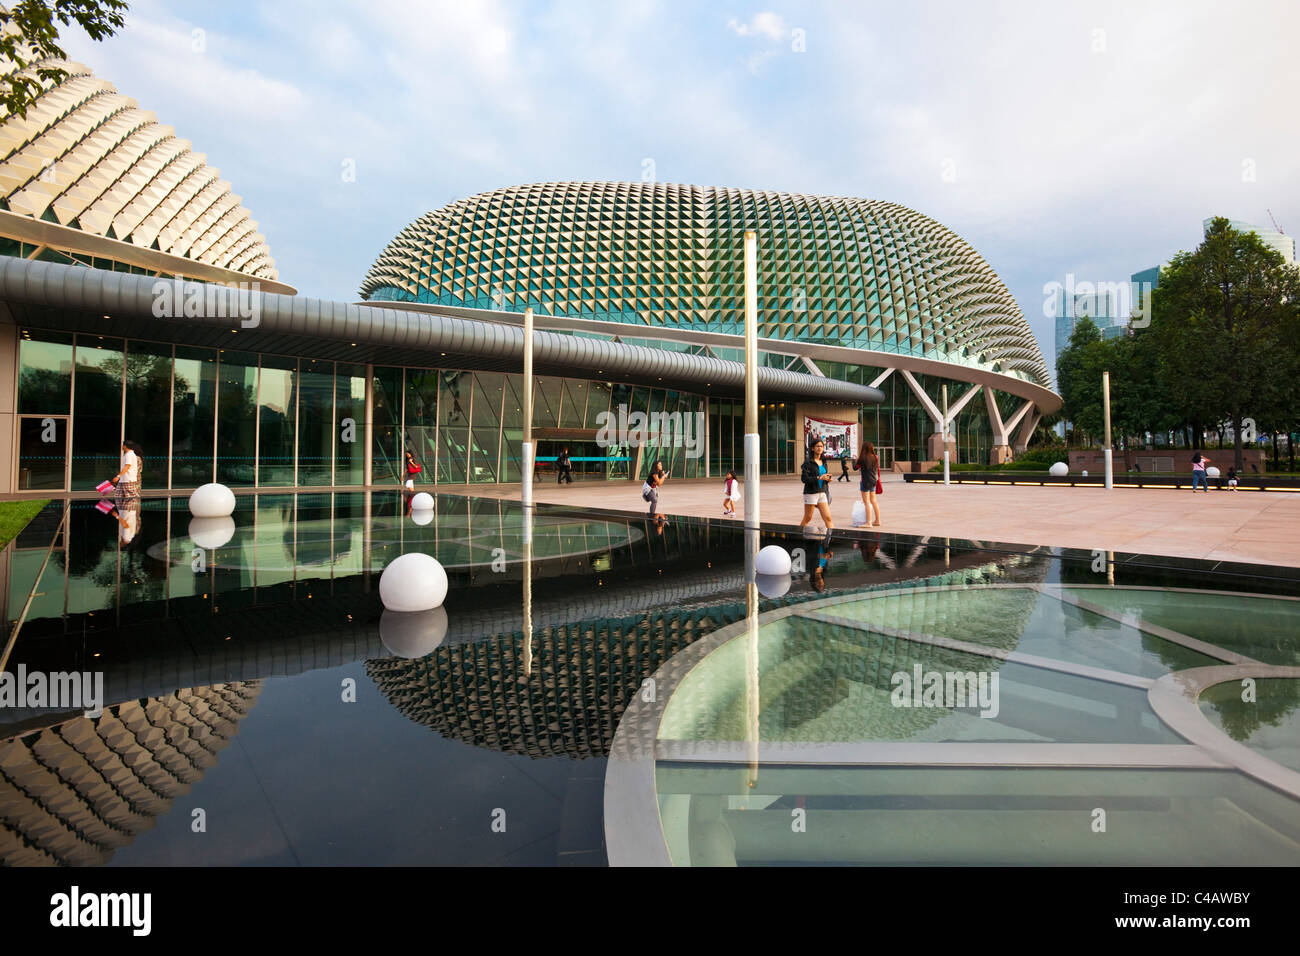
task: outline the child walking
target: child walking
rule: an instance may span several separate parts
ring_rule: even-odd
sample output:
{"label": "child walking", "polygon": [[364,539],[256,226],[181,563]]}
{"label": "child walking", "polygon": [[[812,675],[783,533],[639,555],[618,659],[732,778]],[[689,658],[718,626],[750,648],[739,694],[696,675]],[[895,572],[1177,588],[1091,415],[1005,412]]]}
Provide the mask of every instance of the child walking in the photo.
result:
{"label": "child walking", "polygon": [[734,471],[728,471],[724,483],[724,494],[723,511],[724,515],[735,515],[735,503],[740,500],[741,495],[738,481]]}

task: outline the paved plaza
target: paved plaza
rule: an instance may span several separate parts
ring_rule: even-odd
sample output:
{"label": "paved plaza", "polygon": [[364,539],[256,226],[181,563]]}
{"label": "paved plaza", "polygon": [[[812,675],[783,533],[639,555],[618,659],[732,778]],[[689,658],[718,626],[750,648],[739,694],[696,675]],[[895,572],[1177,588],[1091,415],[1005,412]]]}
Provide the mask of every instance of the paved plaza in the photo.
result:
{"label": "paved plaza", "polygon": [[[1030,545],[1046,545],[1300,567],[1300,493],[1240,491],[1236,492],[1119,488],[1110,491],[1100,488],[907,484],[897,475],[888,475],[880,501],[884,519],[882,531]],[[552,481],[537,481],[535,495],[537,502],[570,504],[629,511],[645,511],[639,483],[585,481],[557,487]],[[722,517],[720,480],[669,480],[661,491],[660,510],[667,514]],[[802,516],[801,485],[795,477],[763,478],[761,517],[764,523],[797,523]],[[832,483],[832,511],[837,527],[850,527],[852,503],[858,499],[856,484]],[[438,491],[456,491],[485,496],[518,498],[519,485],[438,486]]]}

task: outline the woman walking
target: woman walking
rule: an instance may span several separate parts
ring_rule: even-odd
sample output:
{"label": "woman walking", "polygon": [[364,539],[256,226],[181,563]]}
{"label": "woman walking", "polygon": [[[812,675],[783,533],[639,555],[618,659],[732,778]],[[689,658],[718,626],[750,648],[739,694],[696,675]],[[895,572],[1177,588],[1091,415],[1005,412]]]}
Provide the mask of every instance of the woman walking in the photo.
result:
{"label": "woman walking", "polygon": [[881,516],[877,495],[879,484],[879,459],[873,444],[869,441],[865,441],[860,448],[858,457],[854,463],[854,470],[861,470],[860,491],[865,511],[865,525],[870,526],[880,526]]}
{"label": "woman walking", "polygon": [[801,478],[803,482],[803,492],[804,514],[799,527],[805,528],[810,524],[815,510],[821,514],[828,535],[833,527],[826,490],[830,477],[827,466],[823,458],[824,444],[819,437],[811,445],[808,456],[801,467]]}
{"label": "woman walking", "polygon": [[117,496],[124,501],[138,500],[140,496],[140,477],[143,453],[142,447],[132,440],[124,440],[121,445],[122,453],[120,462],[121,470],[111,481],[116,486]]}
{"label": "woman walking", "polygon": [[1208,480],[1206,468],[1210,463],[1210,459],[1197,452],[1192,459],[1193,494],[1199,485],[1208,494]]}
{"label": "woman walking", "polygon": [[567,480],[569,484],[573,483],[571,458],[568,447],[563,447],[561,454],[556,458],[557,478],[557,485],[563,483]]}

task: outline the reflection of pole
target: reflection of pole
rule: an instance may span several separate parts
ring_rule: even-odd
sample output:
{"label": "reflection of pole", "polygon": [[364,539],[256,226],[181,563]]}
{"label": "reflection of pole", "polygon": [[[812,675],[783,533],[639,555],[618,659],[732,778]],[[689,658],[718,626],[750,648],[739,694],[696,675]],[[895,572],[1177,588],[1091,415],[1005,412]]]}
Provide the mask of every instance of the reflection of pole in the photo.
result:
{"label": "reflection of pole", "polygon": [[1114,551],[1107,551],[1107,581],[1108,585],[1113,587],[1115,583],[1114,558]]}
{"label": "reflection of pole", "polygon": [[533,311],[529,307],[524,313],[523,401],[523,434],[521,448],[522,457],[521,470],[521,501],[526,510],[533,505],[533,466],[534,460],[532,442],[533,393]]}
{"label": "reflection of pole", "polygon": [[744,281],[745,323],[745,380],[744,489],[745,527],[757,529],[760,523],[759,490],[759,456],[757,366],[757,269],[756,232],[745,231],[744,242],[745,276]]}
{"label": "reflection of pole", "polygon": [[522,625],[524,640],[524,674],[531,677],[532,663],[532,640],[533,634],[531,609],[532,595],[531,581],[533,548],[533,509],[525,507],[523,511],[523,602]]}
{"label": "reflection of pole", "polygon": [[1104,460],[1105,488],[1113,489],[1113,469],[1111,423],[1110,398],[1110,384],[1109,371],[1105,370],[1103,374],[1104,439]]}
{"label": "reflection of pole", "polygon": [[759,752],[759,673],[758,618],[759,596],[756,583],[756,559],[759,548],[759,530],[755,527],[745,529],[745,558],[747,642],[746,650],[746,735],[749,763],[748,786],[752,789],[757,785]]}
{"label": "reflection of pole", "polygon": [[756,788],[758,779],[759,749],[759,684],[758,605],[759,601],[756,583],[751,580],[746,583],[747,631],[747,733],[749,764],[748,785],[750,789]]}
{"label": "reflection of pole", "polygon": [[944,483],[947,487],[950,483],[950,458],[948,444],[948,404],[947,387],[945,383],[942,387],[942,396],[943,406],[942,415],[943,467]]}

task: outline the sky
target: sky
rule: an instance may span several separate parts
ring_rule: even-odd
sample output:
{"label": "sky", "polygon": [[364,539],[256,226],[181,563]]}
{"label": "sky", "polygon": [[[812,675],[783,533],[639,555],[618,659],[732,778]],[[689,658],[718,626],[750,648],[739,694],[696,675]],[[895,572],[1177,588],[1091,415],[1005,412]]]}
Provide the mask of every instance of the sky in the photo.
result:
{"label": "sky", "polygon": [[1294,122],[1300,97],[1300,4],[1292,0],[1192,0],[1105,2],[958,0],[757,4],[620,2],[504,3],[497,0],[244,3],[133,0],[123,32],[98,44],[71,27],[62,41],[68,53],[154,113],[218,168],[258,221],[283,280],[312,296],[353,302],[370,263],[408,222],[457,198],[509,185],[558,180],[657,181],[878,199],[899,203],[940,221],[972,244],[1010,287],[1053,364],[1053,325],[1044,308],[1048,283],[1119,282],[1200,242],[1202,219],[1218,214],[1270,228],[1269,209],[1286,233],[1300,236],[1300,124]]}

